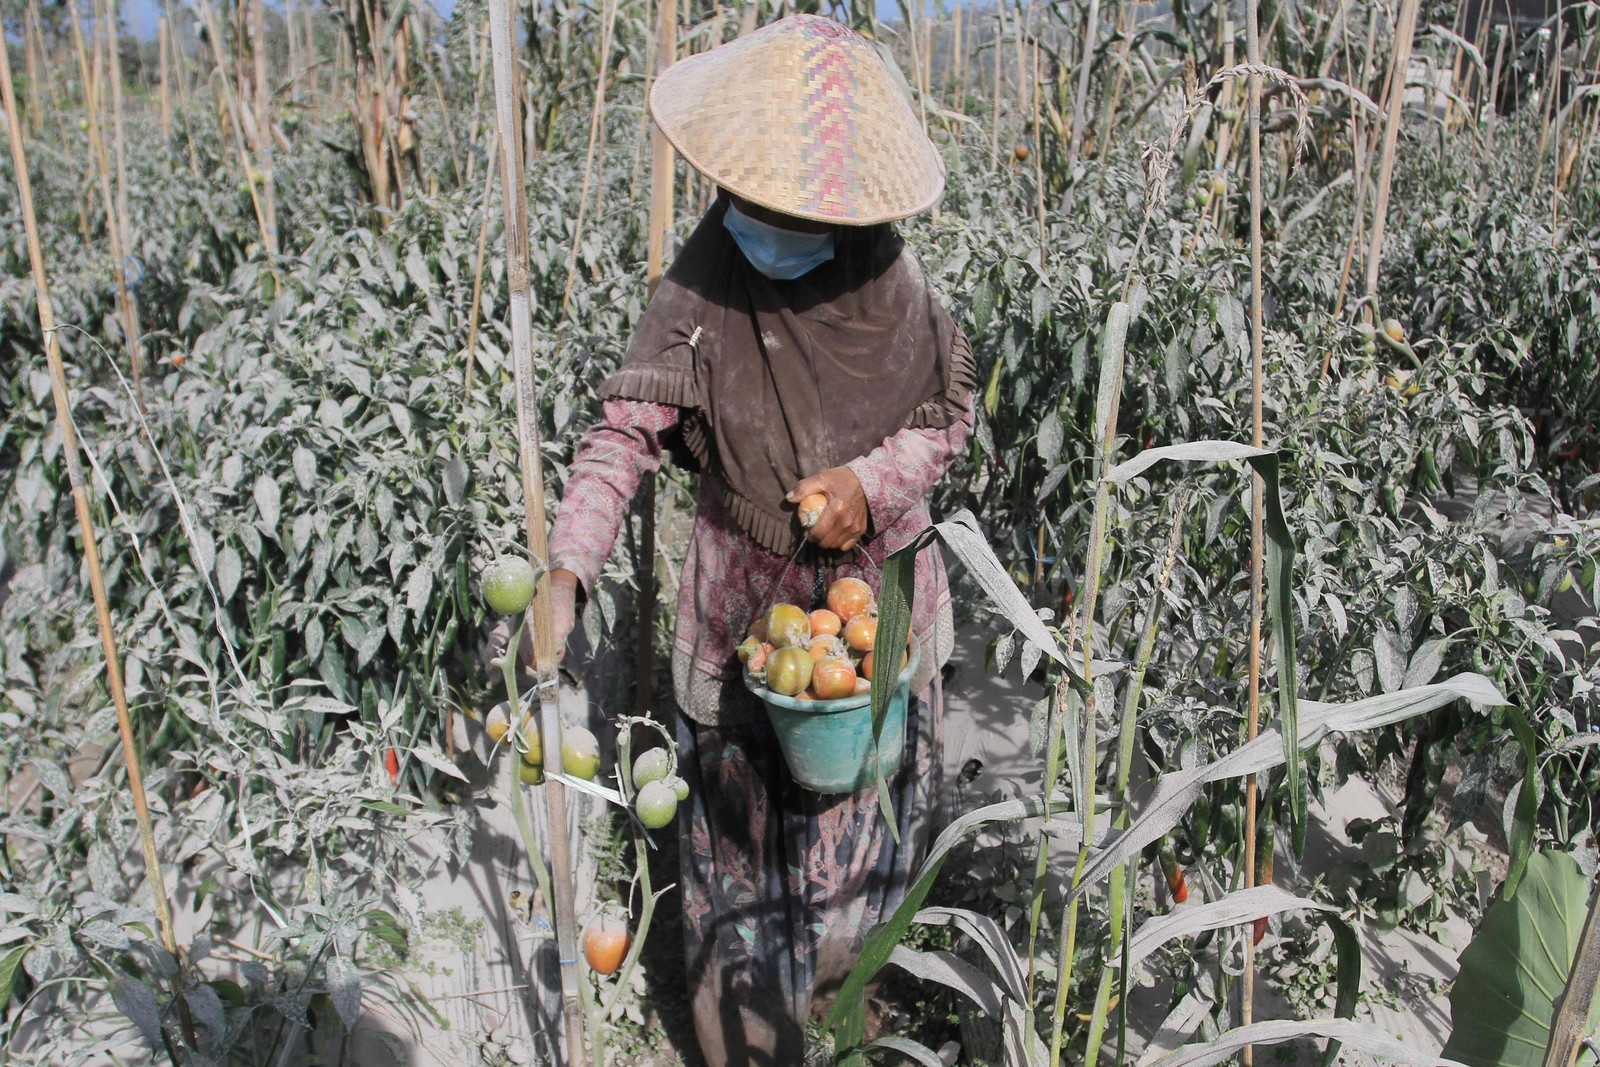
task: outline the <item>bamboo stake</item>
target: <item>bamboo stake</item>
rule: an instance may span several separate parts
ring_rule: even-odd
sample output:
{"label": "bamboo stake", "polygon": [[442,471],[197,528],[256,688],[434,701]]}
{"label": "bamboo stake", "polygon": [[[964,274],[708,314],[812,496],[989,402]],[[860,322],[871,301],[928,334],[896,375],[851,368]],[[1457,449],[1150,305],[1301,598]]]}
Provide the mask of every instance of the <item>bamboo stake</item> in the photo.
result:
{"label": "bamboo stake", "polygon": [[[655,574],[656,510],[656,476],[645,479],[638,504],[641,520],[637,572],[639,610],[636,633],[635,715],[646,717],[652,691],[654,655],[654,623],[657,601]],[[653,298],[665,271],[665,237],[673,226],[675,175],[675,155],[673,147],[658,127],[652,125],[650,132],[651,166],[646,271],[647,295]],[[678,0],[659,0],[652,81],[673,64],[676,56]]]}
{"label": "bamboo stake", "polygon": [[[1261,76],[1257,71],[1263,62],[1257,0],[1245,0],[1247,61],[1252,68],[1248,82],[1250,260],[1251,268],[1250,341],[1252,360],[1252,441],[1257,448],[1263,445],[1263,394],[1264,390],[1262,229]],[[1260,711],[1262,622],[1264,603],[1264,482],[1259,474],[1251,474],[1251,541],[1248,741],[1254,741],[1259,733]],[[1246,780],[1245,853],[1245,888],[1256,885],[1257,777],[1252,773]],[[1254,937],[1246,933],[1241,1002],[1241,1025],[1252,1024],[1255,981]],[[1253,1067],[1253,1046],[1243,1048],[1241,1060],[1244,1067]]]}
{"label": "bamboo stake", "polygon": [[41,331],[45,340],[52,395],[62,439],[62,450],[83,545],[85,568],[88,572],[107,671],[107,683],[114,702],[130,793],[139,829],[147,879],[151,889],[161,941],[168,952],[177,955],[178,947],[149,813],[102,570],[95,528],[86,490],[42,252],[7,49],[0,47],[0,93],[8,120],[9,140],[24,224]]}
{"label": "bamboo stake", "polygon": [[[128,201],[128,185],[126,163],[126,144],[119,39],[119,18],[116,0],[106,0],[106,19],[108,27],[108,54],[110,59],[113,112],[114,151],[116,166],[116,226],[119,233],[123,257],[131,257],[133,248]],[[129,343],[136,397],[141,410],[144,406],[142,382],[143,369],[142,332],[136,299],[123,281],[126,304],[124,315],[131,332]],[[126,278],[126,262],[122,268]]]}
{"label": "bamboo stake", "polygon": [[1099,0],[1089,0],[1079,64],[1078,78],[1073,105],[1072,127],[1067,159],[1068,181],[1072,181],[1071,173],[1078,159],[1083,139],[1083,123],[1091,70],[1093,66],[1095,38],[1099,16]]}
{"label": "bamboo stake", "polygon": [[37,49],[38,63],[46,91],[50,99],[50,110],[55,116],[62,144],[70,143],[66,122],[65,111],[51,69],[48,52],[45,46],[42,29],[42,19],[38,7],[38,0],[29,0],[27,15],[32,34],[32,47]]}
{"label": "bamboo stake", "polygon": [[565,322],[575,279],[577,254],[581,241],[596,152],[596,143],[604,140],[603,127],[606,85],[617,0],[607,0],[603,7],[600,58],[591,113],[588,143],[573,236],[566,263],[566,278],[561,306],[560,320]]}
{"label": "bamboo stake", "polygon": [[1036,142],[1033,154],[1036,192],[1036,210],[1039,241],[1039,264],[1041,271],[1047,275],[1047,255],[1048,245],[1042,152],[1038,150],[1041,133],[1040,97],[1042,80],[1041,75],[1039,42],[1036,36],[1033,45],[1033,69],[1032,116]]}
{"label": "bamboo stake", "polygon": [[955,97],[955,111],[965,114],[965,89],[964,74],[965,59],[963,35],[963,16],[964,4],[958,1],[953,7],[951,58],[949,68],[950,93]]}
{"label": "bamboo stake", "polygon": [[[85,112],[91,149],[96,165],[96,176],[106,223],[107,236],[111,245],[113,278],[117,293],[122,331],[138,402],[143,404],[136,320],[132,313],[132,299],[128,290],[125,271],[126,255],[111,186],[110,165],[101,128],[97,94],[94,88],[98,80],[93,73],[76,7],[69,4],[74,45],[81,79],[85,87]],[[99,62],[100,53],[96,48],[95,63]]]}
{"label": "bamboo stake", "polygon": [[[489,0],[497,118],[502,149],[504,203],[506,211],[506,254],[522,480],[525,500],[528,547],[535,560],[548,560],[546,517],[538,413],[538,393],[532,347],[531,306],[528,271],[528,234],[522,160],[516,149],[521,142],[514,74],[516,61],[510,0]],[[583,1018],[579,987],[584,978],[578,971],[573,876],[569,854],[566,790],[555,773],[544,784],[550,832],[548,846],[568,1062],[577,1062],[584,1057]],[[547,769],[561,772],[561,720],[557,704],[557,650],[553,641],[552,606],[548,573],[541,573],[533,602],[534,656],[540,702],[540,718]],[[538,857],[529,856],[530,865],[539,863]]]}
{"label": "bamboo stake", "polygon": [[270,88],[268,78],[263,0],[250,0],[250,35],[253,64],[255,137],[258,166],[261,173],[263,234],[265,247],[269,256],[275,256],[279,249],[279,237],[276,222],[276,201],[270,114],[269,107]]}
{"label": "bamboo stake", "polygon": [[300,96],[299,77],[302,72],[295,15],[296,11],[294,0],[285,0],[283,19],[286,37],[289,90],[291,101],[298,102]]}
{"label": "bamboo stake", "polygon": [[37,137],[42,123],[42,111],[39,88],[41,63],[36,57],[33,45],[31,11],[24,11],[23,40],[22,41],[28,89],[27,107],[25,112],[29,135]]}
{"label": "bamboo stake", "polygon": [[473,383],[477,341],[480,317],[482,277],[486,256],[487,240],[496,170],[494,163],[499,147],[497,131],[491,130],[491,139],[487,157],[488,162],[482,201],[480,228],[476,251],[468,339],[465,351],[466,361],[463,385],[463,411],[469,401]]}
{"label": "bamboo stake", "polygon": [[993,78],[991,114],[991,167],[998,167],[1001,86],[1003,61],[1002,43],[1005,33],[1005,5],[1003,1],[996,4],[996,29],[992,51]]}
{"label": "bamboo stake", "polygon": [[1401,5],[1389,78],[1390,83],[1387,120],[1384,131],[1365,280],[1365,293],[1368,299],[1367,313],[1377,319],[1379,309],[1377,291],[1382,246],[1396,144],[1401,120],[1406,81],[1419,0],[1401,0]]}
{"label": "bamboo stake", "polygon": [[[1233,125],[1218,114],[1218,134],[1213,169],[1220,173],[1226,169],[1233,139]],[[1223,38],[1222,43],[1224,68],[1232,68],[1235,58],[1235,25],[1231,19],[1224,19],[1223,24]],[[1218,111],[1226,109],[1232,105],[1233,79],[1226,79],[1219,92]]]}
{"label": "bamboo stake", "polygon": [[170,141],[172,130],[171,100],[169,86],[168,39],[168,25],[166,17],[163,15],[158,18],[159,83],[161,127],[163,140]]}

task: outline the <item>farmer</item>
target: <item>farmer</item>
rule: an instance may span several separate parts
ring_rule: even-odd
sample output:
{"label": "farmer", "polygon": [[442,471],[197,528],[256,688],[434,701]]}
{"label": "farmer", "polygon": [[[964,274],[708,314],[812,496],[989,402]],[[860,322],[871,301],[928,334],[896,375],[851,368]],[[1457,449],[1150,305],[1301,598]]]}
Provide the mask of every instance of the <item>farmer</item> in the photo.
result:
{"label": "farmer", "polygon": [[[908,711],[906,756],[890,783],[904,847],[894,844],[872,790],[823,796],[793,783],[759,700],[744,687],[735,650],[749,623],[776,601],[811,607],[835,578],[857,575],[878,589],[884,558],[929,526],[928,494],[969,438],[974,369],[969,347],[890,222],[926,211],[943,191],[942,163],[883,59],[865,39],[829,19],[798,14],[672,67],[657,80],[648,101],[655,120],[680,153],[722,190],[681,250],[645,313],[619,370],[598,386],[604,415],[584,438],[570,471],[549,546],[557,646],[565,646],[579,598],[596,582],[639,485],[669,454],[700,474],[697,514],[681,578],[672,662],[680,772],[692,789],[678,816],[688,984],[699,1042],[708,1064],[799,1065],[814,993],[843,979],[869,930],[902,896],[916,843],[924,843],[941,782],[941,669],[950,656],[952,629],[945,571],[935,549],[917,558],[913,630],[924,651]],[[829,500],[820,521],[803,531],[794,504],[816,492]]]}

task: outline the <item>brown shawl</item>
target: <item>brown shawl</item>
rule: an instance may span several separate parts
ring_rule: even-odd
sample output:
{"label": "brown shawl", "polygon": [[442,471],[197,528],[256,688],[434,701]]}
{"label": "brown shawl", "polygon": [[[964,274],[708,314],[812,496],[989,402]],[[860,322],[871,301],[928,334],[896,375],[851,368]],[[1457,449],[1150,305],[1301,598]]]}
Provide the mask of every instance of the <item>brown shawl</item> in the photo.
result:
{"label": "brown shawl", "polygon": [[970,347],[938,300],[914,255],[889,225],[838,228],[834,258],[795,280],[772,281],[750,266],[721,222],[728,202],[724,194],[692,233],[646,309],[621,368],[600,385],[599,396],[665,403],[686,409],[682,442],[700,469],[717,477],[732,518],[764,548],[784,556],[794,552],[804,536],[786,495],[800,480],[867,454],[903,427],[946,428],[961,419],[976,379]]}

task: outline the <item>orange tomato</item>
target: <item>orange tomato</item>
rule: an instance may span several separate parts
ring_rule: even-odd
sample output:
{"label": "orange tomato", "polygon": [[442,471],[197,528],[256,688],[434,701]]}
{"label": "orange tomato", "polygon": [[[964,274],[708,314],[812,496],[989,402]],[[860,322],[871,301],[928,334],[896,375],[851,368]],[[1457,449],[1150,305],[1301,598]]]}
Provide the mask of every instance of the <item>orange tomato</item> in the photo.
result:
{"label": "orange tomato", "polygon": [[586,960],[595,972],[602,975],[613,975],[620,967],[630,946],[631,937],[627,929],[619,922],[609,920],[590,927],[584,935],[584,952]]}
{"label": "orange tomato", "polygon": [[854,649],[865,652],[873,648],[877,633],[877,617],[863,614],[850,619],[843,632],[844,640]]}
{"label": "orange tomato", "polygon": [[798,519],[803,527],[808,529],[814,526],[819,520],[828,503],[827,495],[820,493],[814,493],[807,496],[800,501],[797,508]]}
{"label": "orange tomato", "polygon": [[811,636],[815,638],[819,636],[837,636],[841,631],[843,622],[837,614],[827,608],[814,610],[810,613],[809,618]]}
{"label": "orange tomato", "polygon": [[819,663],[826,659],[840,658],[846,655],[844,644],[839,638],[831,636],[820,636],[812,639],[809,651],[814,662]]}
{"label": "orange tomato", "polygon": [[874,605],[874,596],[870,586],[859,578],[847,577],[835,581],[829,589],[827,595],[827,607],[843,621],[848,622],[856,616],[869,613]]}
{"label": "orange tomato", "polygon": [[817,663],[813,671],[811,686],[811,691],[816,698],[825,700],[842,698],[854,694],[856,687],[856,674],[848,660],[833,658]]}
{"label": "orange tomato", "polygon": [[[860,673],[863,677],[870,678],[872,673],[874,658],[873,653],[869,650],[863,658],[860,667]],[[904,670],[909,661],[909,651],[902,656],[901,670]]]}

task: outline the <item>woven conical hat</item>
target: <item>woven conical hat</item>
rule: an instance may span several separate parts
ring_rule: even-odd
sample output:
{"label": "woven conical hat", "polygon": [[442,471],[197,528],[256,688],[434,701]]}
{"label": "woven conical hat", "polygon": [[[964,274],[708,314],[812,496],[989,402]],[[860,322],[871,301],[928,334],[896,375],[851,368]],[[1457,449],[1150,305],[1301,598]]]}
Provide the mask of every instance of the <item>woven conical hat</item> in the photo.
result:
{"label": "woven conical hat", "polygon": [[652,115],[667,138],[694,168],[728,191],[774,211],[818,221],[865,225],[909,217],[933,206],[945,184],[942,162],[883,57],[866,38],[827,18],[796,14],[710,51],[678,61],[658,77],[649,98]]}

